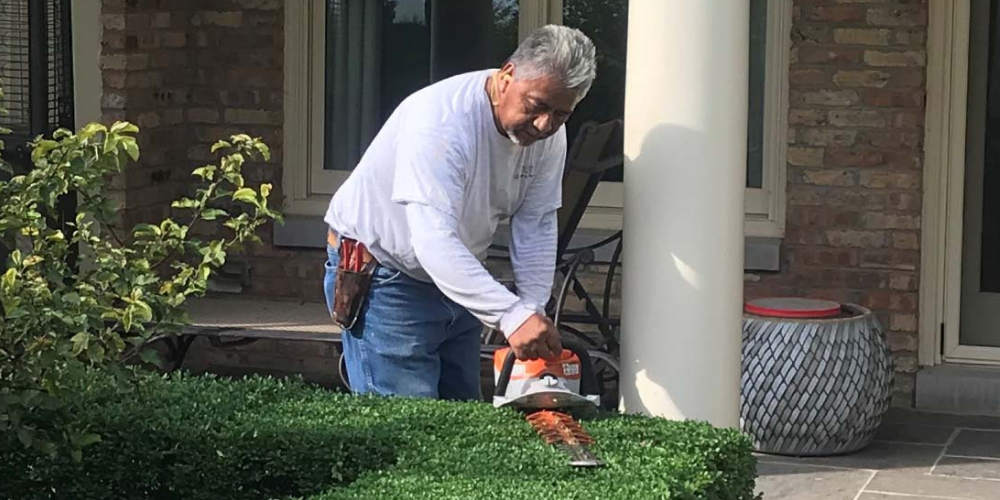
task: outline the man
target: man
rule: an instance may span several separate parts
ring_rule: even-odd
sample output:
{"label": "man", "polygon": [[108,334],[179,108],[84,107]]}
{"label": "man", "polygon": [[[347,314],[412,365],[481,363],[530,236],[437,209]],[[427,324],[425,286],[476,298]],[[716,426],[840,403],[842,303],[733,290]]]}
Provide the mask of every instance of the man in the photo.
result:
{"label": "man", "polygon": [[[501,330],[519,359],[553,358],[562,351],[558,331],[544,313],[554,278],[557,231],[556,211],[561,205],[561,182],[566,152],[565,121],[588,91],[595,76],[594,44],[580,31],[559,26],[545,26],[526,38],[502,68],[461,74],[426,87],[405,99],[388,119],[349,178],[334,195],[325,218],[330,230],[325,286],[328,305],[334,311],[334,294],[343,250],[368,252],[376,265],[358,317],[343,334],[347,370],[353,391],[390,395],[471,400],[480,398],[479,350],[483,325]],[[499,223],[511,218],[511,257],[518,296],[496,281],[482,265]]]}

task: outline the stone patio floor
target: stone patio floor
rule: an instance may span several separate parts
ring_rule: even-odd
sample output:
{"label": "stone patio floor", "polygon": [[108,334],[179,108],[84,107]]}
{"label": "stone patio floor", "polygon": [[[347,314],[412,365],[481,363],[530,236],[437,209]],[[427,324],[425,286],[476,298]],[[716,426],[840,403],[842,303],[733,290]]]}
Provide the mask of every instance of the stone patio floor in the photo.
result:
{"label": "stone patio floor", "polygon": [[875,441],[867,449],[854,454],[835,457],[803,458],[758,455],[758,491],[764,493],[764,500],[928,500],[1000,500],[1000,417],[966,416],[893,409],[886,418]]}

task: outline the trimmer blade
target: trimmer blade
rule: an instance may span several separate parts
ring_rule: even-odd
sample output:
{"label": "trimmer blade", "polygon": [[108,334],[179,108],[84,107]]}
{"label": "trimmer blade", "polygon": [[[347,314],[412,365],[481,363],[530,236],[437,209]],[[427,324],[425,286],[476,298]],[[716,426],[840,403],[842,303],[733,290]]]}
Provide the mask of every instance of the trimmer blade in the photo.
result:
{"label": "trimmer blade", "polygon": [[590,451],[588,446],[593,444],[593,439],[572,416],[564,413],[546,410],[542,410],[528,415],[527,419],[547,444],[553,445],[570,457],[570,465],[576,467],[598,467],[606,465]]}

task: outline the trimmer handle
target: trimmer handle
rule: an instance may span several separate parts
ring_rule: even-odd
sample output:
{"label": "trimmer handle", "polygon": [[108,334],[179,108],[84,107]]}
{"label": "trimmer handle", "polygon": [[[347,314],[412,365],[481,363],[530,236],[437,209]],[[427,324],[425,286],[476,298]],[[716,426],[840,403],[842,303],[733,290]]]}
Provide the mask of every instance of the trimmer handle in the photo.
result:
{"label": "trimmer handle", "polygon": [[[583,396],[600,396],[599,387],[596,377],[594,373],[591,359],[587,350],[582,344],[574,339],[562,338],[561,342],[564,349],[568,349],[578,357],[581,367],[581,376],[580,391]],[[512,349],[507,352],[501,372],[499,376],[494,394],[498,397],[503,397],[507,390],[514,365],[517,359]]]}

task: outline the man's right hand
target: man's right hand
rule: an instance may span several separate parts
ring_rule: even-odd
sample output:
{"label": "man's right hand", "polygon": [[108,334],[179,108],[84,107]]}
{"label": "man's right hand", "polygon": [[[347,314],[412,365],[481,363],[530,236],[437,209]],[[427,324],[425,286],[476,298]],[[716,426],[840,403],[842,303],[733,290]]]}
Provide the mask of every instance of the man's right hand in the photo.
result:
{"label": "man's right hand", "polygon": [[507,339],[518,360],[532,360],[541,358],[552,360],[558,359],[562,351],[562,347],[558,331],[554,324],[549,318],[536,313],[531,316]]}

